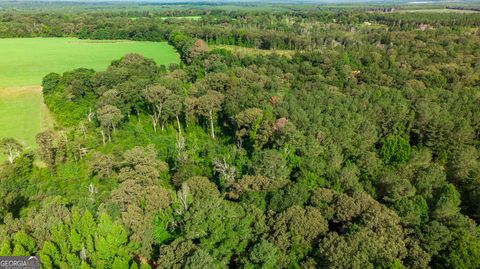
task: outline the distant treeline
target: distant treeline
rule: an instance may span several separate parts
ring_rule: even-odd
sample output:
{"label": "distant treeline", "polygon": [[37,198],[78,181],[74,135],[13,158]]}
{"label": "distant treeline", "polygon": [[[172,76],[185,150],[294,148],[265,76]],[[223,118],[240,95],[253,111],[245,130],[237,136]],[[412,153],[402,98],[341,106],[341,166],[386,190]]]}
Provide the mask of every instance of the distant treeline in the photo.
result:
{"label": "distant treeline", "polygon": [[470,7],[457,7],[453,6],[451,7],[447,6],[446,8],[448,9],[457,10],[464,10],[479,11],[480,13],[480,8]]}
{"label": "distant treeline", "polygon": [[[291,12],[229,12],[220,10],[187,12],[182,10],[158,13],[146,11],[139,11],[124,13],[85,12],[78,15],[66,14],[52,14],[42,13],[33,15],[11,12],[3,13],[0,19],[0,37],[77,37],[85,39],[119,39],[161,41],[169,41],[173,32],[181,32],[193,38],[203,39],[209,44],[232,45],[263,49],[302,50],[316,50],[332,45],[345,45],[359,41],[351,38],[344,32],[360,32],[361,42],[371,42],[370,36],[375,40],[386,32],[388,37],[398,31],[421,29],[426,25],[430,28],[445,28],[446,32],[457,27],[480,27],[480,14],[428,14],[417,15],[402,13],[370,13],[349,11],[333,12],[328,11],[322,12],[305,11]],[[164,17],[187,16],[194,15],[203,17],[194,23],[187,19],[166,19]],[[364,24],[376,24],[370,28]]]}

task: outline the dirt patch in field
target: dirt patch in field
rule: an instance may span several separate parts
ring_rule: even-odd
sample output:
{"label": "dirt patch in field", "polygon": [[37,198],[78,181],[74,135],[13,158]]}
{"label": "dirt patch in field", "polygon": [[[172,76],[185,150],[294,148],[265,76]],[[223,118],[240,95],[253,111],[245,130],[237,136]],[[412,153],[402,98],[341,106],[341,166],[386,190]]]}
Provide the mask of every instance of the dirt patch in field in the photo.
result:
{"label": "dirt patch in field", "polygon": [[13,98],[17,97],[21,95],[30,94],[41,94],[42,92],[42,87],[40,86],[24,86],[22,87],[16,87],[0,88],[0,97],[3,98]]}
{"label": "dirt patch in field", "polygon": [[50,129],[52,129],[54,126],[54,121],[52,116],[45,103],[43,103],[42,101],[41,106],[40,130],[43,131]]}

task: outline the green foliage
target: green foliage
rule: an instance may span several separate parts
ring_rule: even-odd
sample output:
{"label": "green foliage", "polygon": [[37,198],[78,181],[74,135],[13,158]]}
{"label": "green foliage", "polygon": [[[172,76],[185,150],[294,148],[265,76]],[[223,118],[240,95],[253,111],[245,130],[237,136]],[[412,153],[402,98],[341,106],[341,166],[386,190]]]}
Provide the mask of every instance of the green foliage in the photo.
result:
{"label": "green foliage", "polygon": [[445,265],[451,268],[476,268],[480,266],[479,262],[480,252],[480,243],[478,235],[473,235],[467,232],[462,231],[458,236],[458,238],[451,243],[448,248],[449,250],[447,255],[445,258]]}
{"label": "green foliage", "polygon": [[428,220],[429,210],[427,203],[422,196],[416,196],[412,198],[403,198],[395,202],[394,206],[393,206],[398,213],[399,217],[402,217],[402,222],[408,225],[421,225]]}
{"label": "green foliage", "polygon": [[[44,268],[478,268],[478,242],[480,157],[477,140],[480,134],[478,37],[473,30],[480,20],[477,15],[435,14],[418,16],[402,12],[366,12],[353,9],[320,11],[301,5],[270,12],[256,12],[189,5],[170,7],[139,6],[126,12],[90,11],[66,16],[4,10],[0,36],[75,36],[94,39],[167,40],[180,53],[183,63],[166,67],[134,52],[112,61],[109,68],[54,70],[43,79],[44,100],[56,121],[55,127],[38,134],[36,151],[12,139],[2,139],[0,147],[9,160],[0,166],[0,254],[40,255]],[[135,42],[97,40],[77,42],[88,46],[134,46]],[[208,50],[208,45],[242,46],[242,51]],[[199,21],[163,18],[199,15]]]}
{"label": "green foliage", "polygon": [[287,179],[290,173],[287,161],[283,155],[275,150],[265,150],[256,152],[252,159],[252,164],[255,175],[264,176],[273,180],[283,180]]}
{"label": "green foliage", "polygon": [[387,136],[384,141],[382,146],[380,150],[380,155],[385,163],[390,164],[400,164],[405,163],[409,160],[411,148],[409,142],[405,139],[401,137],[397,136]]}
{"label": "green foliage", "polygon": [[214,259],[205,251],[201,249],[196,250],[192,255],[187,258],[185,266],[186,269],[204,269],[217,268],[221,268],[216,263]]}
{"label": "green foliage", "polygon": [[52,231],[52,236],[51,241],[46,241],[39,253],[44,267],[59,267],[66,266],[70,267],[81,266],[89,266],[95,268],[129,268],[129,264],[131,263],[133,248],[128,242],[128,235],[124,228],[119,224],[112,221],[108,215],[102,214],[97,221],[93,217],[88,211],[81,215],[78,211],[73,211],[71,223],[65,223],[58,226]]}
{"label": "green foliage", "polygon": [[213,198],[206,200],[200,200],[194,201],[190,209],[185,217],[190,220],[185,225],[184,229],[185,237],[199,241],[199,246],[210,253],[210,255],[224,265],[228,264],[231,256],[242,253],[256,232],[253,229],[255,219],[253,215],[249,214],[241,205]]}
{"label": "green foliage", "polygon": [[444,218],[452,216],[458,213],[460,209],[459,207],[461,202],[460,195],[456,189],[452,184],[446,184],[442,189],[438,196],[437,200],[435,204],[435,209],[433,212],[433,216],[437,218]]}
{"label": "green foliage", "polygon": [[269,269],[276,268],[278,259],[277,256],[279,251],[277,247],[273,244],[265,240],[261,240],[259,243],[255,244],[250,252],[248,257],[248,261],[245,265],[245,268],[256,268]]}
{"label": "green foliage", "polygon": [[269,209],[280,212],[291,206],[296,205],[302,206],[305,204],[309,197],[310,192],[308,187],[303,184],[299,182],[300,183],[292,183],[282,189],[277,190],[271,193],[271,196],[269,202]]}
{"label": "green foliage", "polygon": [[170,226],[173,222],[174,221],[173,217],[173,213],[172,209],[168,208],[158,214],[154,220],[153,227],[153,237],[156,244],[160,245],[168,242],[175,238],[171,231],[170,230]]}
{"label": "green foliage", "polygon": [[60,75],[56,73],[50,73],[43,78],[42,83],[42,91],[44,96],[47,96],[52,94],[57,88],[57,86],[61,79],[61,75]]}

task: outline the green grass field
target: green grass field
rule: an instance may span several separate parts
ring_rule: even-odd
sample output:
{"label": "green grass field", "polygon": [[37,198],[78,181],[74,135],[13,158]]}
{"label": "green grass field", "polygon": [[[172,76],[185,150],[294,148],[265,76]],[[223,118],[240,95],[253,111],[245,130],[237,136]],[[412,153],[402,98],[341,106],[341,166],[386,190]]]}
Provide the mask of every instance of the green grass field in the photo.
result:
{"label": "green grass field", "polygon": [[56,72],[60,73],[80,67],[92,68],[96,70],[102,70],[106,68],[112,60],[119,58],[127,53],[136,52],[153,59],[159,64],[178,63],[180,58],[173,48],[165,42],[145,42],[123,41],[101,41],[81,40],[73,38],[15,38],[13,39],[0,39],[0,88],[11,87],[40,85],[43,77],[50,72]]}
{"label": "green grass field", "polygon": [[15,38],[13,39],[0,39],[0,138],[9,137],[14,137],[29,147],[34,147],[35,135],[40,131],[53,125],[43,102],[40,85],[43,77],[50,72],[62,73],[69,70],[82,67],[94,69],[98,71],[106,69],[113,59],[118,59],[128,53],[139,53],[154,60],[159,64],[179,63],[180,59],[174,48],[164,42],[105,41],[80,40],[73,38]]}
{"label": "green grass field", "polygon": [[35,134],[42,130],[44,130],[52,127],[53,123],[48,113],[48,110],[43,102],[41,91],[41,87],[37,86],[38,87],[17,87],[4,89],[0,90],[0,126],[2,127],[0,130],[0,137],[15,137],[27,147],[31,147],[35,145]]}

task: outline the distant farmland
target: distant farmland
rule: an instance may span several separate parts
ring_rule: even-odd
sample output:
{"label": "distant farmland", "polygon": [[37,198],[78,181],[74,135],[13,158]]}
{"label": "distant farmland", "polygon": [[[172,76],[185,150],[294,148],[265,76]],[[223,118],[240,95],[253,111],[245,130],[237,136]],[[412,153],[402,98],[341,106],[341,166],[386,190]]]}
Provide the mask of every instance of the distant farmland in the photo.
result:
{"label": "distant farmland", "polygon": [[41,130],[53,126],[43,103],[40,86],[43,77],[50,72],[62,73],[69,70],[83,67],[98,70],[105,70],[113,59],[118,59],[128,53],[138,53],[153,59],[159,64],[179,63],[179,57],[174,48],[164,42],[105,41],[91,40],[81,40],[73,38],[15,38],[11,39],[0,39],[0,138],[9,137],[15,137],[27,146],[34,147],[34,136]]}
{"label": "distant farmland", "polygon": [[106,68],[112,60],[117,59],[127,53],[136,52],[153,59],[159,64],[178,63],[179,57],[173,48],[165,42],[110,41],[88,40],[81,40],[73,38],[16,38],[14,39],[0,39],[0,88],[11,87],[40,85],[43,77],[50,72],[56,72],[61,73],[65,71],[81,67],[90,68],[97,70],[102,70]]}

